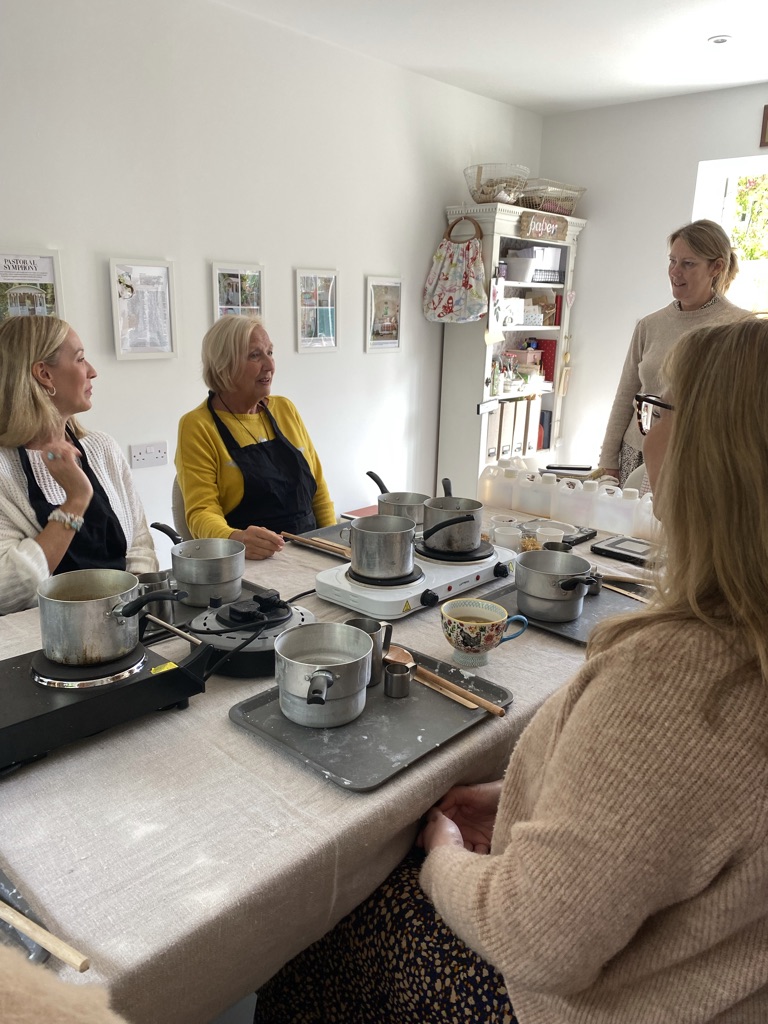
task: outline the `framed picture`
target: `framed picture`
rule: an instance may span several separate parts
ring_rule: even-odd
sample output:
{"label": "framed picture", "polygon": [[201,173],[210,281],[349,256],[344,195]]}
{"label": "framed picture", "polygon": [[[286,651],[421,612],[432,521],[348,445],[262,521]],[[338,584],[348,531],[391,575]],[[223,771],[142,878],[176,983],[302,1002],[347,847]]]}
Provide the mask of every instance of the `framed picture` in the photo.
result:
{"label": "framed picture", "polygon": [[402,283],[400,279],[390,278],[367,277],[367,320],[366,351],[371,352],[393,351],[400,348],[401,326],[401,293]]}
{"label": "framed picture", "polygon": [[768,104],[764,108],[761,133],[760,142],[760,147],[768,147]]}
{"label": "framed picture", "polygon": [[297,327],[297,346],[299,353],[330,351],[337,349],[337,274],[335,270],[298,269],[296,273]]}
{"label": "framed picture", "polygon": [[169,261],[111,258],[110,263],[110,279],[116,354],[118,359],[151,359],[170,358],[176,355],[176,319],[174,307],[173,268]]}
{"label": "framed picture", "polygon": [[235,314],[264,316],[263,300],[264,270],[262,265],[244,265],[230,262],[230,263],[212,263],[213,287],[213,305],[214,321],[225,315]]}
{"label": "framed picture", "polygon": [[58,252],[51,250],[29,250],[0,253],[0,320],[17,315],[52,316],[64,318]]}

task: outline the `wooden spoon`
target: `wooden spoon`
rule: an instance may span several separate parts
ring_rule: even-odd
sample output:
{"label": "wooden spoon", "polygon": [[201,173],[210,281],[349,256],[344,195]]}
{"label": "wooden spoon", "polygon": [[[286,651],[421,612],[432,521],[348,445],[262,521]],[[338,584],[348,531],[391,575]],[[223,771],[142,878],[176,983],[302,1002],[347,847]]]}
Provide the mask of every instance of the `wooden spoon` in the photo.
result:
{"label": "wooden spoon", "polygon": [[491,713],[500,717],[505,715],[505,709],[470,691],[465,689],[424,667],[417,664],[409,651],[399,646],[391,645],[388,652],[384,656],[384,660],[409,665],[414,671],[414,677],[421,682],[446,691],[446,695],[459,697]]}

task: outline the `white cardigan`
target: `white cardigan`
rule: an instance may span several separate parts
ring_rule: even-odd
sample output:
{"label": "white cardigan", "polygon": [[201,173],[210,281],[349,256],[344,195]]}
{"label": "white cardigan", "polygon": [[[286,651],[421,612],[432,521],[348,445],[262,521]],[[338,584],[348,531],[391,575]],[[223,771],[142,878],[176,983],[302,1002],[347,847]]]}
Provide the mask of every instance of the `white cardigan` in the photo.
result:
{"label": "white cardigan", "polygon": [[[37,586],[51,575],[44,552],[35,539],[45,525],[38,522],[29,500],[27,480],[16,448],[0,447],[0,614],[6,614],[34,606],[37,602]],[[124,532],[127,544],[127,570],[136,574],[157,570],[158,564],[154,547],[140,500],[134,486],[129,466],[114,439],[102,432],[91,432],[80,439],[91,468],[103,487]],[[46,499],[54,505],[62,504],[66,499],[65,492],[49,473],[42,451],[27,450],[32,471]]]}

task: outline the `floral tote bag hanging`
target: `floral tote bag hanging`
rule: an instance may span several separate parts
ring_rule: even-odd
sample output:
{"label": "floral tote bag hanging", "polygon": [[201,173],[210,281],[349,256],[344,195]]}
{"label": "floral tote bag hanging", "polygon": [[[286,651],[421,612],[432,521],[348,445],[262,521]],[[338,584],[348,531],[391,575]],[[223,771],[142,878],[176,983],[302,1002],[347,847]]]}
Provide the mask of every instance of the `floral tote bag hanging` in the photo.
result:
{"label": "floral tote bag hanging", "polygon": [[[432,321],[462,323],[483,319],[488,309],[481,245],[483,233],[479,223],[471,217],[459,217],[448,226],[433,259],[423,292],[423,309],[425,317]],[[451,237],[454,227],[463,222],[469,222],[474,228],[474,237],[461,241],[454,241]]]}

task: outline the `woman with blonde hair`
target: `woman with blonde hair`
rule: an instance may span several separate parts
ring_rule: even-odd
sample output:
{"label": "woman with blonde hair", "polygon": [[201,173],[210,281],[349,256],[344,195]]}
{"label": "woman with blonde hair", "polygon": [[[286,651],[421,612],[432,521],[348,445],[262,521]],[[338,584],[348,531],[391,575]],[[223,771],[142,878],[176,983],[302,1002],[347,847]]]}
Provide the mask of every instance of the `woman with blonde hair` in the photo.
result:
{"label": "woman with blonde hair", "polygon": [[738,271],[738,259],[723,228],[712,220],[698,220],[675,230],[668,238],[669,265],[668,272],[673,298],[670,304],[639,320],[635,328],[622,371],[602,445],[600,463],[603,472],[616,477],[623,486],[630,473],[643,463],[642,438],[635,420],[632,396],[638,393],[656,394],[659,389],[659,373],[664,358],[681,335],[699,327],[731,322],[748,315],[747,311],[730,303],[725,296]]}
{"label": "woman with blonde hair", "polygon": [[194,537],[232,538],[245,544],[247,558],[258,559],[270,557],[285,545],[280,532],[302,533],[337,521],[320,461],[299,412],[287,398],[270,395],[275,368],[272,342],[258,316],[228,315],[219,319],[206,333],[202,347],[203,379],[210,392],[207,399],[183,417],[179,424],[176,465],[188,529]]}
{"label": "woman with blonde hair", "polygon": [[38,585],[51,575],[84,568],[117,568],[139,573],[157,569],[155,550],[129,468],[116,442],[105,433],[85,431],[75,417],[91,408],[92,382],[97,373],[86,359],[81,341],[69,324],[55,317],[15,316],[0,322],[0,615],[35,605]]}
{"label": "woman with blonde hair", "polygon": [[753,319],[698,330],[682,338],[666,361],[661,395],[638,394],[636,406],[649,475],[666,538],[665,564],[652,605],[594,628],[582,670],[538,711],[515,747],[503,781],[454,787],[429,813],[419,841],[427,855],[421,866],[409,858],[370,899],[274,977],[258,994],[255,1020],[274,1024],[431,1023],[473,1019],[502,1024],[630,1024],[673,1020],[678,1024],[755,1024],[768,1020],[768,548],[768,320]]}

